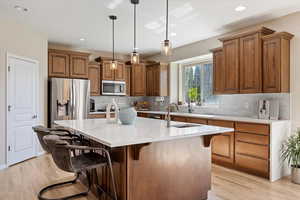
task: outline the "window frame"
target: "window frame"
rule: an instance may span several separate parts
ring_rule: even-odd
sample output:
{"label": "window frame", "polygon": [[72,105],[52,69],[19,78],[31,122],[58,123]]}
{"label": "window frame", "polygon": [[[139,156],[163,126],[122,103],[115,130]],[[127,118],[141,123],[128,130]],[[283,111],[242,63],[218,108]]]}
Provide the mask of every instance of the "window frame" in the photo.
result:
{"label": "window frame", "polygon": [[[184,87],[183,84],[185,79],[185,75],[184,70],[186,67],[192,67],[198,65],[202,66],[206,64],[211,64],[212,66],[212,71],[213,69],[213,58],[208,56],[206,59],[200,59],[196,61],[192,62],[182,63],[179,64],[178,76],[179,80],[178,81],[178,102],[182,102],[185,105],[187,105],[187,103],[185,99],[184,91]],[[203,94],[203,90],[201,90],[201,98],[200,105],[196,105],[196,106],[203,107],[209,107],[214,106],[217,104],[215,103],[204,103]],[[203,71],[204,69],[205,68],[201,67],[201,85],[204,83],[202,83],[204,80],[204,75]],[[213,71],[212,72],[213,74]]]}

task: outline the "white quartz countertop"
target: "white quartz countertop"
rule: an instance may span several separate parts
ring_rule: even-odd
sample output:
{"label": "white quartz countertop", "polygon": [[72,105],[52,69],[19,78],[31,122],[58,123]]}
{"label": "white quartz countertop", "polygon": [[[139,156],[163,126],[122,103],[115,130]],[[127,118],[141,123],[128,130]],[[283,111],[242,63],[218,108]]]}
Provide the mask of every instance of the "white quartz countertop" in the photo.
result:
{"label": "white quartz countertop", "polygon": [[[62,126],[78,131],[83,135],[95,141],[110,147],[117,147],[138,144],[172,140],[186,138],[210,135],[221,133],[230,132],[234,131],[234,129],[214,126],[201,125],[192,127],[184,128],[179,128],[173,127],[167,128],[166,121],[162,120],[143,118],[138,117],[133,125],[129,125],[113,124],[107,123],[106,119],[96,119],[74,120],[69,120],[55,121],[56,124]],[[171,125],[186,124],[181,122],[173,122],[172,120]]]}
{"label": "white quartz countertop", "polygon": [[[287,120],[268,120],[255,118],[247,117],[232,116],[222,115],[209,115],[203,114],[189,113],[175,112],[171,112],[171,115],[176,116],[191,117],[198,118],[211,119],[220,120],[233,121],[244,122],[255,123],[268,124],[285,122],[289,121]],[[158,114],[162,114],[164,115],[168,112],[162,111],[138,111],[139,113]]]}

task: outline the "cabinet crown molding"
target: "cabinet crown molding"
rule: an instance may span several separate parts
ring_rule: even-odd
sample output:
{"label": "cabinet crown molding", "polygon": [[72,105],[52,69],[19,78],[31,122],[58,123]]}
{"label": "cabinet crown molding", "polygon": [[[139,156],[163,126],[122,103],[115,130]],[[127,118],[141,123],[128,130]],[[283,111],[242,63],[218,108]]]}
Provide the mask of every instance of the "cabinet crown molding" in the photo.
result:
{"label": "cabinet crown molding", "polygon": [[286,32],[279,32],[275,33],[268,35],[262,37],[263,41],[264,40],[272,39],[277,37],[278,38],[290,40],[294,37],[294,35],[290,33]]}
{"label": "cabinet crown molding", "polygon": [[86,56],[86,57],[90,56],[90,53],[81,52],[75,51],[64,50],[54,49],[48,49],[48,53],[58,53],[71,55]]}
{"label": "cabinet crown molding", "polygon": [[223,47],[217,47],[219,48],[210,49],[210,52],[214,53],[215,52],[223,51]]}
{"label": "cabinet crown molding", "polygon": [[268,35],[274,33],[275,31],[271,29],[265,27],[262,27],[258,28],[244,32],[235,34],[233,36],[232,34],[228,36],[221,38],[218,39],[222,42],[235,39],[243,37],[250,35],[252,35],[256,33],[260,33],[264,35]]}

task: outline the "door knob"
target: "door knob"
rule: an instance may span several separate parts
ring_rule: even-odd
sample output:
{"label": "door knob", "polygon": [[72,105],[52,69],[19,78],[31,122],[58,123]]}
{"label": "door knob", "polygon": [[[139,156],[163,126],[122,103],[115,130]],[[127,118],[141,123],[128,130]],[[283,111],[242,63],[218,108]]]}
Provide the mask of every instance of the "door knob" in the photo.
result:
{"label": "door knob", "polygon": [[37,117],[37,115],[33,115],[32,118],[32,119],[36,119]]}

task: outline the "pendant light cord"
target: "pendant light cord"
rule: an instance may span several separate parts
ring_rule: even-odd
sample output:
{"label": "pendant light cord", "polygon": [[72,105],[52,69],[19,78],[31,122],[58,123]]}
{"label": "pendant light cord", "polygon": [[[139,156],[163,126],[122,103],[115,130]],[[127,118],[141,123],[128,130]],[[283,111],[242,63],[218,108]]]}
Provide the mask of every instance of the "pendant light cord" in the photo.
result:
{"label": "pendant light cord", "polygon": [[114,20],[112,20],[112,24],[113,28],[112,26],[113,38],[113,61],[115,61],[115,40],[114,42],[115,38],[114,27]]}
{"label": "pendant light cord", "polygon": [[134,52],[136,52],[136,4],[134,4]]}
{"label": "pendant light cord", "polygon": [[169,19],[169,4],[168,0],[166,0],[166,40],[168,40],[168,33]]}

